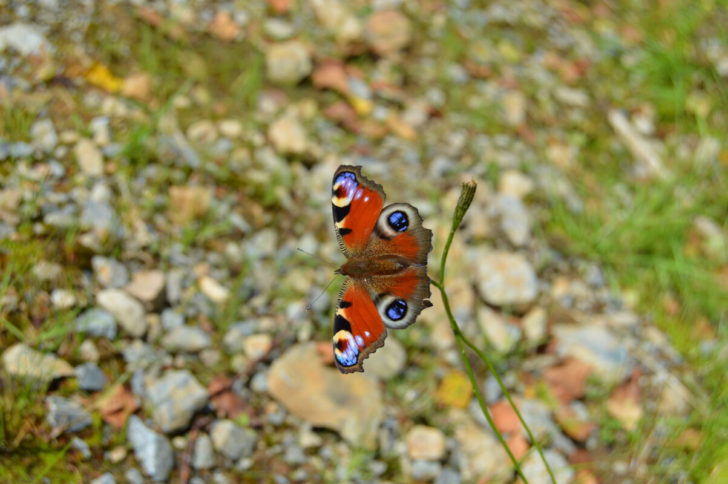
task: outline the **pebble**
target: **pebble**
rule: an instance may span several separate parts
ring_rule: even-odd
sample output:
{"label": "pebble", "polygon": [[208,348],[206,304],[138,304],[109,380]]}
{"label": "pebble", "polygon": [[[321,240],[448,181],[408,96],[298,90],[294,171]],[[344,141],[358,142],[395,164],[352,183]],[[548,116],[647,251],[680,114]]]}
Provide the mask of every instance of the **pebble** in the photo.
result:
{"label": "pebble", "polygon": [[370,448],[374,446],[376,433],[383,416],[382,396],[379,387],[374,380],[363,374],[341,374],[338,370],[324,365],[316,349],[316,343],[306,343],[293,346],[275,360],[268,373],[268,385],[270,393],[290,412],[312,425],[329,428],[337,431],[347,440],[355,445]]}
{"label": "pebble", "polygon": [[208,393],[188,370],[173,371],[167,372],[159,379],[147,384],[146,395],[151,405],[153,418],[155,422],[163,432],[169,433],[181,430],[187,427],[195,412],[204,407],[208,400]]}
{"label": "pebble", "polygon": [[408,433],[406,437],[406,444],[409,457],[414,460],[439,460],[443,458],[445,453],[445,436],[439,429],[422,425],[415,425]]}
{"label": "pebble", "polygon": [[111,473],[107,472],[96,478],[90,481],[90,484],[116,484],[116,481],[114,477]]}
{"label": "pebble", "polygon": [[92,424],[91,415],[86,411],[82,405],[72,400],[57,396],[50,396],[45,399],[48,406],[48,413],[46,417],[49,424],[56,432],[60,431],[79,432]]}
{"label": "pebble", "polygon": [[283,42],[270,45],[266,51],[266,70],[267,76],[271,82],[278,84],[291,85],[296,84],[310,74],[312,70],[312,63],[309,51],[302,42],[295,40]]}
{"label": "pebble", "polygon": [[58,310],[68,309],[76,305],[77,300],[75,294],[71,291],[64,289],[54,289],[51,293],[51,302],[54,308]]}
{"label": "pebble", "polygon": [[174,455],[172,447],[169,441],[164,436],[159,434],[148,427],[135,415],[131,415],[128,420],[127,433],[127,438],[133,447],[136,458],[142,466],[143,472],[156,481],[166,481],[174,465]]}
{"label": "pebble", "polygon": [[74,436],[71,440],[70,444],[72,448],[78,451],[81,455],[83,459],[89,459],[92,455],[90,448],[88,444],[85,440],[81,439],[76,436]]}
{"label": "pebble", "polygon": [[102,287],[109,288],[120,288],[124,286],[128,283],[128,272],[125,266],[116,260],[100,256],[94,256],[92,259],[92,266],[96,280]]}
{"label": "pebble", "polygon": [[279,154],[284,155],[288,154],[299,155],[306,153],[309,144],[306,132],[303,126],[297,118],[291,115],[284,115],[269,125],[267,134],[273,146]]}
{"label": "pebble", "polygon": [[208,276],[203,276],[199,283],[201,292],[215,303],[224,303],[230,296],[228,289],[223,286],[216,280]]}
{"label": "pebble", "polygon": [[103,176],[104,168],[103,156],[101,152],[91,140],[83,138],[84,139],[79,140],[74,149],[74,153],[81,172],[89,176]]}
{"label": "pebble", "polygon": [[33,275],[37,278],[42,281],[53,281],[58,279],[62,272],[62,268],[59,264],[51,262],[45,261],[40,261],[32,268]]}
{"label": "pebble", "polygon": [[52,120],[48,119],[42,119],[37,121],[32,125],[30,134],[33,139],[33,145],[47,153],[51,153],[58,143],[58,136],[54,126]]}
{"label": "pebble", "polygon": [[440,463],[435,461],[419,460],[414,460],[412,463],[411,472],[412,478],[416,480],[431,480],[435,478],[440,474],[442,467]]}
{"label": "pebble", "polygon": [[477,251],[474,260],[478,262],[474,264],[478,278],[478,288],[487,302],[495,306],[516,305],[524,305],[532,303],[538,295],[538,280],[532,267],[522,254],[502,251]]}
{"label": "pebble", "polygon": [[118,216],[112,206],[108,203],[89,200],[83,205],[80,220],[80,224],[84,227],[88,227],[98,234],[99,237],[104,238],[115,235],[121,235],[121,227]]}
{"label": "pebble", "polygon": [[80,388],[87,391],[100,391],[106,386],[107,378],[99,366],[94,363],[86,363],[76,367],[75,372],[78,383]]}
{"label": "pebble", "polygon": [[489,481],[495,483],[504,483],[509,481],[512,472],[511,464],[505,451],[493,435],[479,428],[474,421],[467,419],[455,428],[455,438],[458,444],[458,450],[455,454],[459,462],[463,480],[468,481],[474,481],[483,476],[488,476]]}
{"label": "pebble", "polygon": [[333,34],[338,43],[345,44],[361,40],[365,28],[355,14],[351,12],[348,4],[340,2],[337,0],[312,0],[311,4],[313,7],[317,18],[324,28]]}
{"label": "pebble", "polygon": [[99,146],[106,146],[111,142],[111,138],[109,126],[109,118],[106,116],[100,116],[92,119],[89,126],[93,136],[94,143]]}
{"label": "pebble", "polygon": [[215,449],[229,459],[236,460],[242,457],[251,455],[254,449],[258,439],[257,435],[254,431],[242,427],[230,420],[221,420],[213,423],[210,435]]}
{"label": "pebble", "polygon": [[367,359],[366,368],[366,373],[383,380],[388,380],[395,377],[403,371],[406,361],[406,351],[400,342],[390,334],[386,341],[385,345],[374,353]]}
{"label": "pebble", "polygon": [[39,352],[22,343],[16,343],[4,351],[2,358],[5,370],[9,375],[17,377],[36,379],[44,381],[62,377],[69,377],[74,375],[74,369],[69,363],[53,355]]}
{"label": "pebble", "polygon": [[482,330],[485,334],[488,340],[499,353],[507,353],[513,349],[520,339],[521,331],[519,327],[509,322],[498,313],[486,307],[483,307],[478,310],[478,322]]}
{"label": "pebble", "polygon": [[243,349],[243,343],[245,338],[253,334],[257,327],[255,321],[247,321],[235,323],[228,329],[223,338],[223,343],[225,347],[229,352],[234,353],[241,352]]}
{"label": "pebble", "polygon": [[[550,484],[552,481],[540,456],[537,452],[531,451],[522,462],[522,470],[529,483],[538,484]],[[545,449],[543,453],[553,473],[557,483],[567,483],[572,481],[574,477],[574,472],[564,457],[556,451],[551,449]]]}
{"label": "pebble", "polygon": [[267,333],[261,333],[259,334],[255,334],[245,337],[242,342],[243,352],[250,360],[256,361],[261,359],[266,356],[271,349],[273,344],[272,337]]}
{"label": "pebble", "polygon": [[399,11],[385,9],[373,13],[367,20],[365,27],[365,36],[367,43],[372,50],[380,55],[387,55],[395,53],[403,49],[410,43],[412,35],[412,28],[409,19]]}
{"label": "pebble", "polygon": [[143,302],[152,302],[157,300],[163,293],[165,282],[165,276],[162,271],[152,270],[150,271],[140,271],[134,274],[131,281],[125,288],[126,292]]}
{"label": "pebble", "polygon": [[161,345],[168,351],[177,352],[181,351],[186,352],[198,352],[211,346],[212,342],[210,337],[205,331],[198,327],[188,326],[177,326],[164,335],[161,341]]}
{"label": "pebble", "polygon": [[510,90],[505,93],[502,100],[504,113],[504,119],[507,124],[513,127],[521,126],[526,121],[526,116],[527,98],[521,91]]}
{"label": "pebble", "polygon": [[96,298],[98,304],[111,313],[125,331],[130,335],[136,337],[141,337],[146,331],[148,326],[144,309],[141,303],[124,292],[118,289],[105,289],[97,293]]}
{"label": "pebble", "polygon": [[212,441],[210,437],[207,433],[202,432],[197,437],[194,444],[192,459],[192,466],[196,469],[209,469],[213,467],[215,463],[214,449]]}
{"label": "pebble", "polygon": [[521,322],[526,340],[531,346],[539,345],[545,341],[547,334],[547,314],[545,309],[541,307],[535,307],[528,312],[523,318]]}
{"label": "pebble", "polygon": [[528,211],[520,198],[506,194],[499,194],[494,197],[491,206],[491,211],[498,216],[501,229],[508,239],[514,246],[519,247],[523,246],[529,242],[530,238],[530,217]]}
{"label": "pebble", "polygon": [[618,383],[628,376],[634,365],[633,360],[623,342],[612,333],[602,326],[576,326],[564,324],[554,326],[554,335],[559,343],[557,350],[561,356],[571,356],[592,366],[595,374],[608,383]]}
{"label": "pebble", "polygon": [[86,339],[79,345],[79,354],[82,360],[89,362],[96,362],[100,359],[100,355],[98,350],[96,346],[91,339]]}
{"label": "pebble", "polygon": [[183,315],[170,308],[167,308],[162,312],[161,317],[161,322],[162,326],[166,331],[170,331],[185,324],[185,319]]}
{"label": "pebble", "polygon": [[51,52],[54,48],[42,34],[39,26],[28,23],[16,22],[11,24],[0,27],[0,52],[4,51],[6,48],[11,47],[22,55],[25,56],[33,54],[40,55],[44,52]]}
{"label": "pebble", "polygon": [[502,175],[499,181],[498,189],[501,194],[510,195],[517,198],[522,199],[532,192],[535,184],[529,177],[516,170],[506,170]]}
{"label": "pebble", "polygon": [[87,310],[78,317],[75,322],[75,327],[77,331],[82,332],[95,337],[103,337],[113,341],[116,337],[117,331],[116,322],[113,315],[109,312],[100,308],[92,308]]}

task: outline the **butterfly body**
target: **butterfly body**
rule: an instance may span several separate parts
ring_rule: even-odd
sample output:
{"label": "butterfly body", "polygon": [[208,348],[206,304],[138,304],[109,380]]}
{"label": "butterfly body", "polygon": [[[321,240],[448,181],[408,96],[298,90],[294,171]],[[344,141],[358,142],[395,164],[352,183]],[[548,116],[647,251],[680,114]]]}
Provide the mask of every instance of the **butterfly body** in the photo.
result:
{"label": "butterfly body", "polygon": [[334,175],[332,186],[332,205],[336,234],[343,253],[349,258],[336,272],[348,277],[342,287],[334,322],[334,354],[337,367],[344,373],[363,371],[362,361],[384,343],[387,327],[398,329],[406,327],[413,323],[421,311],[430,306],[429,279],[426,272],[427,255],[431,248],[432,232],[422,226],[422,220],[416,208],[406,203],[396,203],[384,207],[385,194],[381,186],[361,175],[361,167],[341,165]]}

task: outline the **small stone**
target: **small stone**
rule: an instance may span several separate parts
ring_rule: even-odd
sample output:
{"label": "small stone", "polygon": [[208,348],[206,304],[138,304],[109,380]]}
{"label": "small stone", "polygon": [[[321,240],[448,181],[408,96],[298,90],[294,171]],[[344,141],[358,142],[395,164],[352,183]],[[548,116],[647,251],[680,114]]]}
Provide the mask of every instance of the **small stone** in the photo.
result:
{"label": "small stone", "polygon": [[98,362],[100,355],[98,350],[92,340],[86,338],[79,347],[79,352],[80,356],[83,361],[92,362]]}
{"label": "small stone", "polygon": [[445,436],[439,429],[422,425],[416,425],[408,433],[406,439],[408,454],[411,459],[434,460],[439,460],[443,458],[445,453]]}
{"label": "small stone", "polygon": [[[552,481],[541,458],[537,452],[531,451],[526,457],[522,463],[522,470],[529,483],[538,484],[550,484]],[[564,457],[557,451],[550,449],[545,449],[543,452],[544,456],[550,467],[557,483],[567,483],[572,481],[574,476],[574,472]]]}
{"label": "small stone", "polygon": [[526,208],[520,199],[511,195],[503,194],[498,194],[493,198],[490,210],[498,217],[501,229],[511,243],[518,247],[525,245],[530,239],[530,217]]}
{"label": "small stone", "polygon": [[90,481],[90,484],[116,484],[115,478],[114,477],[111,473],[107,472],[96,478]]}
{"label": "small stone", "polygon": [[224,303],[229,297],[229,290],[223,286],[216,280],[208,276],[203,276],[199,283],[201,292],[215,303]]}
{"label": "small stone", "polygon": [[102,176],[104,169],[103,156],[101,152],[91,140],[85,139],[81,139],[75,146],[74,151],[76,158],[82,173],[89,176]]}
{"label": "small stone", "polygon": [[362,374],[353,374],[343,375],[338,370],[325,366],[318,354],[315,343],[306,343],[293,346],[275,360],[268,373],[268,387],[271,394],[293,414],[312,425],[325,427],[338,431],[345,439],[359,446],[372,447],[383,415],[383,409],[380,389],[375,381]]}
{"label": "small stone", "polygon": [[133,447],[136,458],[140,463],[145,473],[156,481],[166,481],[174,464],[174,454],[170,442],[163,436],[148,428],[137,416],[133,415],[128,418],[127,437]]}
{"label": "small stone", "polygon": [[361,40],[364,29],[361,23],[355,14],[351,12],[348,4],[337,0],[313,0],[311,3],[314,9],[316,16],[319,21],[326,29],[332,33],[338,43],[344,44]]}
{"label": "small stone", "polygon": [[279,41],[289,39],[295,32],[294,26],[290,23],[278,18],[268,18],[264,24],[264,29],[267,36],[274,40],[278,40]]}
{"label": "small stone", "polygon": [[308,148],[308,139],[304,128],[297,118],[291,115],[284,115],[272,123],[269,127],[268,132],[268,136],[277,152],[283,155],[288,154],[300,155],[305,153]]}
{"label": "small stone", "polygon": [[210,188],[199,186],[172,186],[169,190],[170,199],[169,216],[173,223],[180,225],[184,225],[206,214],[210,207],[212,200],[212,192]]}
{"label": "small stone", "polygon": [[201,409],[208,402],[208,393],[188,370],[184,370],[178,371],[169,371],[157,380],[147,385],[147,397],[152,407],[153,418],[163,432],[170,433],[186,428],[195,412]]}
{"label": "small stone", "polygon": [[94,256],[91,260],[95,278],[103,287],[110,288],[120,288],[124,286],[128,283],[128,272],[125,266],[116,260],[100,256]]}
{"label": "small stone", "polygon": [[522,320],[522,325],[526,340],[531,346],[539,345],[544,342],[547,336],[547,314],[545,309],[541,307],[535,307],[524,316]]}
{"label": "small stone", "polygon": [[198,352],[211,345],[211,340],[209,335],[199,327],[187,326],[178,326],[168,332],[161,340],[161,345],[169,351]]}
{"label": "small stone", "polygon": [[161,322],[162,326],[165,330],[170,331],[175,328],[185,325],[185,317],[169,307],[162,312],[161,317]]}
{"label": "small stone", "polygon": [[77,432],[91,425],[92,423],[91,415],[77,402],[64,398],[56,396],[50,396],[45,399],[48,406],[47,420],[55,432],[69,431],[70,432]]}
{"label": "small stone", "polygon": [[59,278],[62,272],[62,268],[59,264],[42,260],[35,265],[32,270],[35,277],[42,281],[53,281]]}
{"label": "small stone", "polygon": [[105,454],[106,459],[110,461],[113,464],[117,464],[123,461],[128,456],[128,452],[127,447],[120,445],[114,447]]}
{"label": "small stone", "polygon": [[210,33],[215,37],[226,42],[230,42],[236,39],[240,35],[241,29],[235,22],[232,16],[225,10],[218,10],[215,14],[209,26]]}
{"label": "small stone", "polygon": [[99,292],[96,297],[97,303],[112,314],[126,332],[132,336],[137,337],[141,337],[146,331],[148,326],[144,309],[141,303],[124,292],[117,289],[106,289]]}
{"label": "small stone", "polygon": [[297,83],[309,75],[312,69],[312,64],[309,52],[305,45],[299,41],[295,40],[274,44],[269,47],[266,52],[266,69],[267,75],[271,82],[275,83],[292,85]]}
{"label": "small stone", "polygon": [[75,321],[75,326],[77,331],[86,333],[91,336],[98,337],[103,337],[111,340],[115,339],[117,330],[114,316],[109,312],[103,309],[97,308],[92,308],[81,314]]}
{"label": "small stone", "polygon": [[192,460],[192,466],[196,469],[209,469],[213,467],[215,458],[213,444],[211,439],[207,433],[201,432],[195,441],[194,446]]}
{"label": "small stone", "polygon": [[463,480],[468,482],[474,481],[483,476],[488,476],[489,481],[495,483],[508,482],[512,472],[511,464],[505,451],[493,435],[483,430],[474,422],[468,419],[455,429],[455,437],[459,447],[456,456],[459,462]]}
{"label": "small stone", "polygon": [[476,268],[479,279],[478,288],[487,302],[495,306],[514,305],[524,305],[533,302],[538,294],[538,281],[531,265],[521,254],[502,251],[489,251],[484,253],[479,251]]}
{"label": "small stone", "polygon": [[223,136],[230,138],[236,138],[240,137],[243,133],[243,127],[240,121],[236,119],[227,119],[219,121],[217,125],[218,129]]}
{"label": "small stone", "polygon": [[31,128],[31,136],[33,139],[33,145],[47,153],[51,153],[58,143],[58,136],[55,130],[53,123],[50,119],[41,119],[34,123]]}
{"label": "small stone", "polygon": [[504,115],[506,123],[514,127],[521,126],[525,121],[526,116],[527,98],[521,91],[509,90],[503,97],[503,103]]}
{"label": "small stone", "polygon": [[16,22],[11,24],[0,27],[0,52],[4,51],[6,48],[11,47],[22,55],[25,56],[33,54],[37,55],[52,52],[53,48],[46,38],[42,35],[42,29],[38,26],[28,23]]}
{"label": "small stone", "polygon": [[119,218],[114,209],[109,203],[90,200],[84,203],[80,219],[80,225],[85,228],[88,228],[94,231],[98,238],[104,238],[120,234],[122,231]]}
{"label": "small stone", "polygon": [[165,283],[165,276],[162,271],[154,270],[149,271],[141,271],[134,274],[131,281],[125,288],[126,292],[143,302],[151,302],[155,301],[159,298],[163,291]]}
{"label": "small stone", "polygon": [[34,350],[28,346],[22,343],[16,343],[4,351],[2,358],[5,370],[9,375],[24,378],[37,379],[43,381],[47,381],[56,378],[73,376],[74,370],[70,364],[63,360],[51,354],[45,354]]}
{"label": "small stone", "polygon": [[442,465],[438,462],[422,460],[414,460],[412,463],[411,472],[412,478],[418,481],[423,480],[432,480],[440,474]]}
{"label": "small stone", "polygon": [[406,360],[406,352],[401,343],[395,338],[390,336],[387,340],[385,345],[370,356],[367,361],[366,372],[382,380],[388,380],[401,373],[405,366]]}
{"label": "small stone", "polygon": [[386,55],[394,53],[404,48],[410,43],[412,32],[411,24],[408,18],[398,11],[394,10],[379,10],[371,15],[366,22],[365,31],[366,41],[373,51],[380,55]]}
{"label": "small stone", "polygon": [[215,448],[219,452],[229,459],[234,460],[251,455],[255,447],[257,440],[257,434],[251,430],[243,428],[230,420],[221,420],[214,423],[211,430],[211,438]]}
{"label": "small stone", "polygon": [[218,136],[217,130],[213,122],[209,120],[203,119],[194,122],[187,128],[187,137],[193,142],[203,144],[209,144],[214,142]]}
{"label": "small stone", "polygon": [[265,333],[255,334],[244,338],[242,342],[243,350],[244,354],[251,360],[256,361],[261,359],[266,355],[267,355],[271,348],[273,343],[272,338],[269,334]]}
{"label": "small stone", "polygon": [[520,338],[521,330],[515,325],[509,322],[498,313],[486,307],[484,307],[478,310],[478,322],[489,341],[498,352],[503,353],[507,353],[513,349]]}
{"label": "small stone", "polygon": [[125,477],[129,484],[144,484],[144,477],[138,469],[134,468],[130,468],[124,473]]}
{"label": "small stone", "polygon": [[531,179],[519,171],[513,170],[508,170],[504,172],[499,181],[499,185],[498,189],[500,193],[513,196],[522,199],[533,191],[535,184]]}
{"label": "small stone", "polygon": [[124,78],[121,91],[123,96],[143,101],[149,100],[152,90],[152,78],[148,73],[142,72],[138,72],[130,75]]}
{"label": "small stone", "polygon": [[87,363],[76,367],[75,371],[77,380],[80,388],[87,391],[99,391],[103,389],[107,382],[107,378],[101,369],[94,363]]}
{"label": "small stone", "polygon": [[106,116],[100,116],[92,119],[90,123],[90,128],[92,132],[94,143],[99,146],[107,146],[111,141],[111,136],[109,126],[109,118]]}
{"label": "small stone", "polygon": [[72,307],[76,305],[77,300],[75,294],[69,290],[61,289],[54,289],[51,293],[51,302],[55,310],[56,309],[67,309]]}
{"label": "small stone", "polygon": [[563,356],[571,356],[586,363],[592,367],[595,374],[608,383],[617,383],[623,380],[631,371],[634,364],[624,343],[605,328],[600,326],[574,326],[564,324],[554,327],[554,334],[558,341],[557,352]]}
{"label": "small stone", "polygon": [[78,451],[81,455],[83,459],[89,459],[92,455],[90,448],[87,442],[75,436],[71,440],[70,444],[72,448]]}

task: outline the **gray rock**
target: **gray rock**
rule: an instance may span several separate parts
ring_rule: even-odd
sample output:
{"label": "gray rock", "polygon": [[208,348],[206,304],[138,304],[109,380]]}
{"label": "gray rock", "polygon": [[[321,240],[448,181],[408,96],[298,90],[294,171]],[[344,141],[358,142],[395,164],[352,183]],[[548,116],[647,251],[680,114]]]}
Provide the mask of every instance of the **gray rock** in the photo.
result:
{"label": "gray rock", "polygon": [[246,321],[233,324],[226,333],[223,339],[223,344],[228,351],[232,353],[237,353],[242,351],[245,338],[253,334],[257,328],[255,321]]}
{"label": "gray rock", "polygon": [[309,52],[304,44],[295,40],[274,44],[268,47],[266,54],[266,70],[268,78],[274,83],[285,84],[296,84],[304,78],[309,75],[312,69],[312,64]]}
{"label": "gray rock", "polygon": [[210,336],[199,327],[187,326],[178,326],[166,334],[161,341],[162,346],[169,351],[176,352],[174,351],[198,352],[210,346],[211,342]]}
{"label": "gray rock", "polygon": [[201,432],[195,441],[192,459],[192,466],[196,469],[208,469],[214,467],[214,451],[212,441],[207,433]]}
{"label": "gray rock", "polygon": [[111,313],[121,325],[124,330],[132,336],[139,337],[143,335],[147,329],[147,322],[144,309],[141,303],[124,292],[117,289],[106,289],[99,292],[96,297],[98,304]]}
{"label": "gray rock", "polygon": [[175,304],[180,300],[182,293],[182,285],[184,276],[184,272],[178,269],[174,269],[167,273],[166,290],[166,298],[170,303]]}
{"label": "gray rock", "polygon": [[[532,450],[522,462],[522,470],[529,483],[538,484],[549,484],[552,482],[544,464],[537,452]],[[572,481],[574,477],[574,471],[569,465],[566,459],[559,453],[551,449],[544,449],[544,456],[552,470],[557,483],[567,483]]]}
{"label": "gray rock", "polygon": [[53,122],[49,119],[41,119],[34,123],[31,128],[31,135],[33,139],[33,144],[42,151],[51,152],[56,146],[58,142],[58,137],[54,127]]}
{"label": "gray rock", "polygon": [[45,399],[48,406],[47,422],[57,431],[62,431],[77,432],[91,425],[92,421],[91,416],[79,403],[68,399],[56,396],[50,396]]}
{"label": "gray rock", "polygon": [[462,481],[460,474],[456,471],[449,467],[444,467],[440,473],[434,481],[434,484],[460,484]]}
{"label": "gray rock", "polygon": [[162,363],[166,354],[156,350],[151,346],[140,340],[135,340],[130,343],[123,346],[122,351],[123,358],[127,364],[127,370],[145,369],[153,365]]}
{"label": "gray rock", "polygon": [[30,157],[33,153],[33,147],[27,143],[23,142],[16,142],[9,145],[9,153],[11,157],[18,158],[23,158]]}
{"label": "gray rock", "polygon": [[104,166],[102,153],[91,140],[85,139],[81,139],[76,145],[74,149],[74,153],[81,172],[89,176],[99,176],[103,175]]}
{"label": "gray rock", "polygon": [[9,375],[24,378],[28,378],[46,381],[56,378],[73,376],[74,372],[73,367],[65,361],[51,354],[46,354],[36,351],[22,343],[18,343],[5,350],[2,356],[2,360],[6,371]]}
{"label": "gray rock", "polygon": [[547,314],[545,309],[541,307],[535,307],[523,317],[522,322],[523,331],[527,342],[532,346],[540,344],[545,341],[547,334]]}
{"label": "gray rock", "polygon": [[185,319],[183,315],[173,310],[174,309],[167,308],[162,312],[161,317],[161,323],[163,328],[167,331],[169,331],[173,329],[184,325]]}
{"label": "gray rock", "polygon": [[167,433],[177,431],[187,427],[194,413],[202,408],[208,402],[208,393],[198,382],[190,372],[186,370],[169,371],[159,379],[147,385],[147,397],[152,407],[153,419],[159,426],[161,430]]}
{"label": "gray rock", "polygon": [[111,473],[107,472],[96,478],[90,481],[90,484],[116,484],[116,481],[114,477]]}
{"label": "gray rock", "polygon": [[24,56],[32,54],[39,54],[43,52],[52,52],[52,46],[42,34],[40,28],[33,24],[16,22],[0,28],[0,52],[4,51],[6,48],[10,47]]}
{"label": "gray rock", "polygon": [[412,463],[411,473],[414,480],[429,480],[433,479],[439,475],[441,471],[441,464],[435,461],[419,460],[414,460]]}
{"label": "gray rock", "polygon": [[498,306],[509,305],[525,305],[533,302],[538,294],[538,281],[531,265],[521,254],[501,251],[479,251],[475,253],[475,260],[472,261],[476,268],[479,290],[488,303]]}
{"label": "gray rock", "polygon": [[628,376],[633,367],[634,363],[625,345],[611,332],[602,326],[575,326],[562,324],[554,327],[554,334],[559,342],[557,349],[558,353],[563,356],[571,356],[591,365],[596,375],[608,383],[618,383]]}
{"label": "gray rock", "polygon": [[75,370],[77,380],[80,388],[87,391],[100,391],[106,386],[107,378],[101,369],[94,363],[87,363],[77,366]]}
{"label": "gray rock", "polygon": [[519,327],[509,322],[497,312],[492,310],[487,307],[483,307],[478,312],[478,322],[482,330],[485,334],[488,340],[499,353],[506,353],[510,351],[514,348],[521,336],[521,331]]}
{"label": "gray rock", "polygon": [[125,473],[125,478],[129,484],[144,484],[144,478],[142,474],[138,469],[134,468],[129,468]]}
{"label": "gray rock", "polygon": [[46,225],[61,228],[67,228],[75,226],[78,220],[76,207],[72,205],[66,205],[61,208],[56,210],[52,210],[45,214],[43,220]]}
{"label": "gray rock", "polygon": [[80,453],[83,459],[87,459],[91,457],[91,451],[89,446],[87,442],[75,436],[74,436],[70,443],[71,447],[76,450]]}
{"label": "gray rock", "polygon": [[140,463],[145,474],[146,474],[156,481],[165,481],[168,477],[172,469],[174,462],[174,456],[172,447],[170,443],[165,437],[150,429],[137,416],[133,415],[129,418],[127,430],[127,437],[133,447],[136,458]]}
{"label": "gray rock", "polygon": [[391,336],[387,339],[386,344],[368,358],[367,363],[366,372],[383,380],[388,380],[399,374],[404,368],[406,361],[406,353],[401,343],[395,338]]}
{"label": "gray rock", "polygon": [[114,209],[109,203],[92,201],[88,200],[83,206],[80,222],[82,226],[87,227],[105,236],[112,235],[119,235],[121,232],[121,227],[119,219]]}
{"label": "gray rock", "polygon": [[231,460],[236,460],[242,457],[251,455],[255,447],[257,440],[257,434],[251,430],[241,427],[230,420],[220,420],[213,424],[211,432],[211,438],[216,450]]}
{"label": "gray rock", "polygon": [[159,299],[164,290],[165,276],[162,271],[154,270],[149,271],[140,271],[134,274],[131,281],[125,289],[131,295],[144,302],[153,302]]}
{"label": "gray rock", "polygon": [[467,419],[459,424],[455,431],[455,436],[459,449],[455,452],[463,478],[467,482],[474,481],[483,476],[487,476],[491,483],[509,483],[512,472],[512,467],[505,452],[493,434],[485,431],[478,426],[474,421]]}
{"label": "gray rock", "polygon": [[498,218],[501,229],[512,244],[519,247],[524,245],[530,240],[530,219],[528,211],[521,200],[513,195],[505,194],[497,194],[492,202],[491,209]]}
{"label": "gray rock", "polygon": [[94,272],[95,279],[104,287],[109,288],[120,288],[125,286],[128,282],[128,272],[125,266],[119,262],[113,259],[95,255],[92,259],[92,265]]}
{"label": "gray rock", "polygon": [[[53,281],[58,279],[62,272],[62,266],[59,264],[47,261],[41,260],[32,268],[32,272],[35,277],[42,281]],[[0,202],[0,206],[2,205]],[[1,193],[0,196],[1,199]]]}
{"label": "gray rock", "polygon": [[76,330],[95,337],[103,337],[113,341],[116,337],[117,331],[116,322],[113,315],[109,312],[103,309],[97,308],[93,308],[86,311],[76,318],[75,324]]}

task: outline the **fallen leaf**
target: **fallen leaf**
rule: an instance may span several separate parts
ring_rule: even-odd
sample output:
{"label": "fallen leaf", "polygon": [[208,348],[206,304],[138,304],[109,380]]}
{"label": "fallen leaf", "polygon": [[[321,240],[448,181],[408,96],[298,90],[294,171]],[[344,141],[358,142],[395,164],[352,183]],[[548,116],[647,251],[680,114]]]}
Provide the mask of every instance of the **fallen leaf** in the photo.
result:
{"label": "fallen leaf", "polygon": [[317,351],[321,357],[323,363],[327,365],[332,365],[334,362],[334,356],[333,347],[332,343],[327,341],[328,342],[321,342],[317,343],[316,348]]}
{"label": "fallen leaf", "polygon": [[102,395],[96,403],[96,407],[98,408],[102,418],[105,422],[114,427],[120,429],[124,427],[129,416],[139,408],[139,404],[133,394],[123,384],[118,384]]}
{"label": "fallen leaf", "polygon": [[413,127],[406,123],[400,116],[394,114],[387,118],[386,124],[388,128],[396,135],[406,140],[412,141],[416,139],[416,132]]}
{"label": "fallen leaf", "polygon": [[584,419],[577,415],[575,411],[568,405],[562,405],[555,413],[555,420],[569,437],[579,442],[584,442],[589,436],[595,427],[594,423]]}
{"label": "fallen leaf", "polygon": [[555,397],[563,403],[567,403],[572,400],[581,398],[585,394],[586,380],[593,370],[591,366],[575,358],[570,358],[560,365],[546,369],[543,376],[545,380]]}
{"label": "fallen leaf", "polygon": [[435,397],[436,402],[442,405],[463,409],[467,407],[471,400],[472,396],[472,388],[467,376],[460,372],[452,371],[445,376],[441,382],[436,392]]}
{"label": "fallen leaf", "polygon": [[350,105],[343,101],[339,101],[327,107],[324,111],[324,115],[331,120],[341,124],[346,129],[357,134],[360,130],[360,124],[356,113]]}
{"label": "fallen leaf", "polygon": [[529,444],[525,437],[519,432],[511,435],[506,441],[506,443],[516,459],[520,460],[522,458],[526,455],[529,449]]}
{"label": "fallen leaf", "polygon": [[518,417],[513,408],[507,400],[500,400],[489,407],[496,429],[501,433],[515,433],[519,431],[521,427]]}
{"label": "fallen leaf", "polygon": [[573,484],[599,484],[599,480],[590,470],[584,469],[580,469],[576,474],[574,479]]}
{"label": "fallen leaf", "polygon": [[115,93],[121,90],[123,83],[122,79],[118,78],[112,74],[108,67],[100,63],[95,63],[86,73],[84,77],[89,83],[106,91],[111,93]]}
{"label": "fallen leaf", "polygon": [[144,101],[149,99],[152,88],[152,77],[147,73],[141,72],[130,75],[124,78],[121,90],[122,94],[126,97],[132,98]]}
{"label": "fallen leaf", "polygon": [[212,406],[215,410],[218,417],[223,418],[236,418],[246,410],[246,406],[243,400],[238,394],[233,391],[232,386],[233,383],[231,379],[225,376],[217,376],[212,380],[208,386],[208,391]]}
{"label": "fallen leaf", "polygon": [[610,415],[621,422],[625,429],[630,431],[636,429],[638,423],[642,416],[643,411],[639,401],[640,394],[639,379],[641,372],[636,368],[629,381],[616,388],[607,402],[607,410]]}
{"label": "fallen leaf", "polygon": [[289,12],[292,8],[293,0],[267,0],[267,2],[272,11],[277,14],[284,14]]}
{"label": "fallen leaf", "polygon": [[331,89],[343,94],[347,94],[349,90],[346,71],[342,62],[337,60],[330,59],[326,59],[317,64],[312,74],[312,80],[314,87],[322,89]]}

